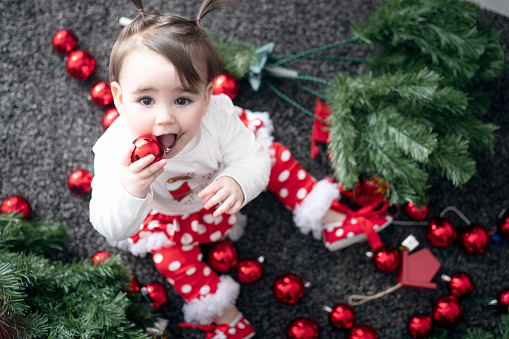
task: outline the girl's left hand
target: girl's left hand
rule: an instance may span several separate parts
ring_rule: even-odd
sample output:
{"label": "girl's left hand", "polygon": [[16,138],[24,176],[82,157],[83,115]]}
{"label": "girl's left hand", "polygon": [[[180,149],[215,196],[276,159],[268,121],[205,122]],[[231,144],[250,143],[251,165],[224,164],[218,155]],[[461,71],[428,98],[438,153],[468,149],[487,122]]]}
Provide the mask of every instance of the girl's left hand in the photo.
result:
{"label": "girl's left hand", "polygon": [[239,184],[232,178],[227,176],[223,176],[214,181],[199,193],[198,196],[200,199],[205,198],[202,202],[204,208],[208,210],[218,204],[221,206],[212,214],[215,218],[225,213],[232,214],[239,212],[243,204],[244,200],[243,192]]}

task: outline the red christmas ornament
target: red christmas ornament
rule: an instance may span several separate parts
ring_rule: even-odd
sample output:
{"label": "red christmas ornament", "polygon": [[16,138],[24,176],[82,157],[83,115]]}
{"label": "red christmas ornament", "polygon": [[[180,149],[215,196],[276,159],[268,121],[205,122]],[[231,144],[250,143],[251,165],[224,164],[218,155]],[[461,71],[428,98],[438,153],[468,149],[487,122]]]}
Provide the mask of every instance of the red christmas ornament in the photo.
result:
{"label": "red christmas ornament", "polygon": [[53,45],[55,49],[58,53],[64,54],[68,54],[77,44],[77,39],[75,35],[72,31],[68,30],[59,30],[53,37]]}
{"label": "red christmas ornament", "polygon": [[131,155],[131,161],[134,162],[151,154],[152,154],[156,157],[152,163],[156,162],[160,160],[164,157],[165,151],[164,153],[164,148],[157,138],[151,135],[143,135],[134,140],[135,149]]}
{"label": "red christmas ornament", "polygon": [[273,288],[273,292],[275,297],[278,302],[289,305],[294,304],[301,300],[304,294],[304,284],[301,279],[297,276],[291,273],[285,273],[277,278],[274,283]]}
{"label": "red christmas ornament", "polygon": [[101,251],[94,254],[94,256],[92,258],[94,263],[97,264],[101,264],[108,258],[112,257],[112,253],[108,251]]}
{"label": "red christmas ornament", "polygon": [[497,230],[503,238],[509,239],[509,211],[506,211],[497,221]]}
{"label": "red christmas ornament", "polygon": [[209,250],[207,258],[208,264],[217,272],[225,273],[237,265],[238,261],[238,255],[237,250],[231,241],[225,240],[220,240],[212,245]]}
{"label": "red christmas ornament", "polygon": [[168,297],[168,293],[166,288],[163,284],[156,282],[148,284],[141,289],[141,293],[149,298],[152,304],[152,308],[158,308],[167,302]]}
{"label": "red christmas ornament", "polygon": [[360,324],[362,325],[357,325],[351,328],[348,333],[347,338],[350,339],[379,339],[379,336],[377,332],[371,326]]}
{"label": "red christmas ornament", "polygon": [[470,296],[474,289],[472,278],[467,273],[461,272],[457,272],[452,277],[448,277],[444,276],[443,278],[447,283],[447,288],[450,294],[456,297],[461,298]]}
{"label": "red christmas ornament", "polygon": [[249,284],[257,281],[261,278],[263,273],[263,269],[261,264],[258,260],[254,259],[244,259],[238,263],[237,268],[237,274],[239,281]]}
{"label": "red christmas ornament", "polygon": [[68,57],[66,66],[68,72],[70,76],[78,80],[85,80],[94,72],[95,68],[96,61],[92,55],[89,52],[81,50],[75,50],[70,53]]}
{"label": "red christmas ornament", "polygon": [[491,235],[489,231],[483,225],[474,223],[463,228],[460,235],[459,242],[461,248],[468,253],[474,255],[479,255],[487,251],[491,244]]}
{"label": "red christmas ornament", "polygon": [[286,335],[288,339],[314,339],[318,338],[319,334],[319,329],[316,323],[312,319],[305,317],[300,317],[293,320],[288,326],[286,330]]}
{"label": "red christmas ornament", "polygon": [[438,217],[432,219],[428,225],[426,231],[426,236],[431,245],[438,248],[443,248],[451,245],[456,240],[457,236],[457,232],[455,227],[451,221],[443,217]]}
{"label": "red christmas ornament", "polygon": [[91,192],[91,184],[93,177],[91,173],[83,169],[78,169],[71,173],[68,179],[68,186],[70,190],[74,193],[78,195],[83,195],[87,194]]}
{"label": "red christmas ornament", "polygon": [[103,131],[106,131],[113,122],[119,117],[119,113],[117,109],[114,107],[110,108],[105,112],[105,113],[102,120],[102,125]]}
{"label": "red christmas ornament", "polygon": [[508,313],[509,309],[509,287],[506,287],[497,293],[496,298],[496,304],[499,311],[503,313]]}
{"label": "red christmas ornament", "polygon": [[236,98],[239,93],[240,89],[240,85],[237,79],[231,75],[225,73],[220,75],[213,80],[213,95],[225,94],[233,100]]}
{"label": "red christmas ornament", "polygon": [[128,290],[130,294],[134,294],[141,291],[140,290],[140,289],[138,281],[136,277],[134,275],[131,282],[127,287],[127,291]]}
{"label": "red christmas ornament", "polygon": [[401,261],[400,255],[398,251],[390,247],[386,246],[382,246],[375,250],[373,254],[373,263],[376,269],[383,273],[388,273],[393,272],[398,269]]}
{"label": "red christmas ornament", "polygon": [[100,82],[96,84],[92,87],[91,94],[91,98],[94,103],[99,106],[106,106],[110,105],[113,101],[113,97],[110,84],[105,82]]}
{"label": "red christmas ornament", "polygon": [[31,218],[32,214],[32,208],[30,204],[27,199],[22,196],[18,195],[14,195],[8,197],[4,199],[1,205],[0,212],[3,213],[10,213],[15,212],[23,215],[22,219],[27,220]]}
{"label": "red christmas ornament", "polygon": [[411,202],[408,202],[403,205],[403,210],[406,215],[411,219],[417,221],[423,220],[427,219],[427,218],[429,214],[429,207],[430,206],[426,205],[422,207],[421,208]]}
{"label": "red christmas ornament", "polygon": [[406,325],[406,329],[409,336],[414,339],[424,339],[430,337],[433,331],[433,322],[430,316],[421,313],[416,313],[411,315],[407,321]]}
{"label": "red christmas ornament", "polygon": [[454,296],[444,296],[446,297],[441,297],[434,302],[432,308],[432,316],[434,321],[440,326],[446,328],[451,328],[457,326],[461,321],[463,317],[463,313],[464,309],[462,304],[459,299]]}
{"label": "red christmas ornament", "polygon": [[354,324],[356,318],[354,308],[347,304],[341,303],[336,305],[330,310],[329,315],[329,319],[332,325],[339,329],[345,330],[351,328]]}

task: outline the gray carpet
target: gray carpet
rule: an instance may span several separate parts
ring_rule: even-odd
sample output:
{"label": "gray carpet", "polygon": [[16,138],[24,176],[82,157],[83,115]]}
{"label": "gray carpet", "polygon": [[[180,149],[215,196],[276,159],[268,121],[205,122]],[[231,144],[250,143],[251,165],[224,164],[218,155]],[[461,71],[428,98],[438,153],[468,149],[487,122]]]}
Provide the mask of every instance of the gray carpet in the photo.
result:
{"label": "gray carpet", "polygon": [[[120,30],[118,18],[132,16],[137,12],[128,0],[73,1],[69,0],[0,0],[0,199],[15,194],[22,194],[31,202],[36,218],[58,220],[68,227],[73,239],[59,258],[90,257],[101,249],[117,253],[92,227],[88,220],[88,196],[76,196],[67,189],[67,178],[74,169],[89,167],[93,161],[92,146],[102,133],[101,120],[105,110],[94,105],[88,97],[95,82],[107,81],[108,54]],[[314,319],[320,328],[322,338],[346,338],[346,333],[332,328],[322,306],[346,301],[351,294],[373,294],[397,284],[396,273],[384,274],[377,272],[364,254],[369,248],[368,243],[358,244],[337,252],[330,252],[319,242],[301,234],[293,225],[290,214],[271,193],[265,192],[243,210],[250,217],[246,234],[237,243],[240,258],[265,256],[264,275],[256,284],[242,286],[237,306],[257,329],[258,338],[284,338],[286,325],[294,318],[304,316]],[[430,314],[433,301],[448,292],[439,275],[463,271],[471,275],[476,287],[472,296],[465,301],[464,320],[450,333],[450,338],[459,338],[470,328],[493,329],[501,317],[495,307],[485,305],[504,287],[509,285],[509,241],[493,244],[487,253],[477,257],[464,253],[456,243],[447,249],[434,249],[425,239],[425,226],[392,226],[381,233],[383,243],[396,248],[408,233],[415,234],[424,247],[429,247],[443,265],[433,280],[439,285],[435,290],[409,289],[404,288],[357,308],[357,324],[367,324],[376,329],[382,338],[405,338],[405,322],[414,311]],[[276,54],[294,53],[349,37],[352,26],[357,20],[365,20],[382,0],[315,0],[271,1],[243,1],[229,12],[211,14],[203,23],[224,37],[232,37],[258,45],[272,41],[276,43]],[[480,153],[475,155],[478,165],[478,174],[460,190],[440,181],[431,188],[431,216],[437,216],[446,206],[454,205],[471,219],[492,228],[501,210],[509,207],[509,187],[507,181],[509,166],[509,72],[505,71],[490,87],[492,91],[492,105],[484,119],[500,126],[494,154]],[[246,82],[242,82],[241,94],[234,103],[253,110],[269,111],[275,124],[274,139],[289,146],[298,160],[318,179],[331,174],[323,150],[317,160],[310,157],[310,127],[312,120],[280,99],[266,85],[254,93]],[[162,317],[168,319],[171,338],[204,338],[200,330],[180,327],[182,301],[156,270],[149,258],[142,259],[120,253],[142,285],[155,281],[164,283],[169,291],[169,302],[160,310]],[[52,36],[60,29],[73,30],[78,38],[78,48],[90,51],[97,61],[96,73],[85,82],[70,78],[62,64],[65,58],[52,49]],[[304,297],[299,303],[289,306],[279,304],[272,295],[272,285],[277,276],[291,271],[306,281],[328,280],[306,289]],[[294,67],[311,74],[325,77],[339,71],[354,75],[364,69],[344,62],[295,62]],[[163,11],[174,11],[190,17],[196,16],[199,0],[166,1],[152,0],[145,5]],[[509,43],[509,18],[483,10],[484,21],[502,30],[501,44]],[[315,98],[284,82],[280,82],[284,92],[312,110]],[[368,52],[358,45],[337,50],[350,56],[363,57]],[[465,226],[459,218],[447,214],[460,227]]]}

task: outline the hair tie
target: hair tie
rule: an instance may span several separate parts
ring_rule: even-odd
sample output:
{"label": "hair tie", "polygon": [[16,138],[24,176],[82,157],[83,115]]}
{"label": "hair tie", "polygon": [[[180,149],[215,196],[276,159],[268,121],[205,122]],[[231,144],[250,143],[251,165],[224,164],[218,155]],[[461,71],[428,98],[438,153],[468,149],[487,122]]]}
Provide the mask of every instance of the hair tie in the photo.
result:
{"label": "hair tie", "polygon": [[141,7],[139,10],[140,13],[144,11],[143,7],[142,9]]}
{"label": "hair tie", "polygon": [[194,20],[199,22],[202,21],[202,19],[198,17]]}

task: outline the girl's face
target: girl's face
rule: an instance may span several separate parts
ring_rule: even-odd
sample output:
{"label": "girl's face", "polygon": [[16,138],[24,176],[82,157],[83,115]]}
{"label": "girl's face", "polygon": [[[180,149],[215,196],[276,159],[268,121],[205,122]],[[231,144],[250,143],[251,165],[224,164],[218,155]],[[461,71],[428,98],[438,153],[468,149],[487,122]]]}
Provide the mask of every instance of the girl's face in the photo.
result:
{"label": "girl's face", "polygon": [[123,63],[118,82],[113,82],[111,86],[115,104],[121,116],[125,118],[131,133],[136,137],[146,134],[156,135],[165,148],[173,144],[178,137],[183,135],[172,147],[170,152],[165,155],[166,160],[175,156],[194,138],[199,129],[202,118],[206,112],[209,105],[213,87],[211,82],[200,89],[199,93],[194,93],[186,90],[180,81],[178,74],[171,62],[161,55],[143,46],[131,52],[126,58]]}

